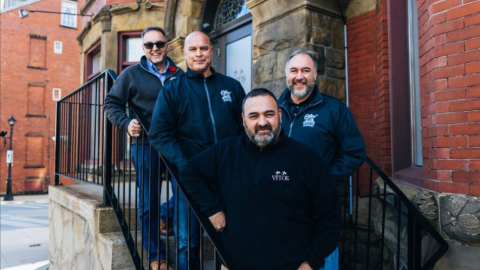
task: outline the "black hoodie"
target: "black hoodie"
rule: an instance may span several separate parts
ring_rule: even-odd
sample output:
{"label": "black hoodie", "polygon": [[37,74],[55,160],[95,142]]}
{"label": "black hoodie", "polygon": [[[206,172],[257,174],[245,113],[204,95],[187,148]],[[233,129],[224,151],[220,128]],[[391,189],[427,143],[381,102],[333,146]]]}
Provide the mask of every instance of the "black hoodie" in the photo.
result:
{"label": "black hoodie", "polygon": [[323,268],[325,258],[334,251],[340,241],[341,223],[340,204],[336,185],[329,168],[315,152],[304,145],[282,134],[278,142],[260,149],[245,136],[227,139],[217,144],[191,159],[181,174],[180,181],[208,217],[223,210],[226,216],[226,226],[222,236],[236,263],[234,268],[243,270],[268,269],[296,270],[306,260],[313,269]]}

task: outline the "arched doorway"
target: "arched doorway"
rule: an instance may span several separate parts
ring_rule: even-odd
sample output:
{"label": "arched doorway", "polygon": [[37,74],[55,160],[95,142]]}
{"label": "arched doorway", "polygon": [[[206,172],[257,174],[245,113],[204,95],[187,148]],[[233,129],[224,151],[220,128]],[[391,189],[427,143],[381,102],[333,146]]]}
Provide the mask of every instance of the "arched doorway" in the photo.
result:
{"label": "arched doorway", "polygon": [[214,57],[212,65],[219,72],[236,79],[240,82],[247,93],[251,90],[252,80],[251,81],[252,59],[252,17],[248,8],[246,7],[245,0],[209,0],[204,6],[202,14],[202,21],[201,26],[203,31],[210,35],[214,49]]}

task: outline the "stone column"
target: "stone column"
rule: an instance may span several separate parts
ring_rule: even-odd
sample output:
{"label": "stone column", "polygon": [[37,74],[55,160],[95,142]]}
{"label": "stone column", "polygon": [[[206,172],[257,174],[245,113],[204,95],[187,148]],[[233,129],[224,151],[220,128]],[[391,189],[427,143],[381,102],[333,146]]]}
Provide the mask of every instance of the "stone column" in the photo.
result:
{"label": "stone column", "polygon": [[[253,87],[264,87],[274,92],[278,97],[286,87],[284,65],[288,55],[298,49],[306,49],[316,52],[319,61],[317,82],[321,91],[345,101],[345,69],[343,27],[340,11],[336,5],[336,1],[318,0],[279,0],[275,1],[269,0],[247,0],[247,5],[251,11],[253,18]],[[340,1],[346,9],[346,1]]]}

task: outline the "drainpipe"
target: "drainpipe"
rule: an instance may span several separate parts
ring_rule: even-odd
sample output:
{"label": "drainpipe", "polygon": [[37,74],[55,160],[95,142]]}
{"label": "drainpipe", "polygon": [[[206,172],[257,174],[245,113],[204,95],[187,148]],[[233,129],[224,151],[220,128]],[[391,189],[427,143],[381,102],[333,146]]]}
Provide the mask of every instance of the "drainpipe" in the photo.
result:
{"label": "drainpipe", "polygon": [[[343,13],[339,0],[337,0],[337,4],[344,24],[344,44],[345,66],[345,73],[346,101],[346,106],[349,107],[349,89],[348,78],[349,80],[348,73],[348,48],[347,33],[347,29],[346,18]],[[353,185],[352,176],[350,176],[349,179],[349,187],[350,201],[349,199],[350,205],[350,210],[349,212],[351,216],[353,213]]]}

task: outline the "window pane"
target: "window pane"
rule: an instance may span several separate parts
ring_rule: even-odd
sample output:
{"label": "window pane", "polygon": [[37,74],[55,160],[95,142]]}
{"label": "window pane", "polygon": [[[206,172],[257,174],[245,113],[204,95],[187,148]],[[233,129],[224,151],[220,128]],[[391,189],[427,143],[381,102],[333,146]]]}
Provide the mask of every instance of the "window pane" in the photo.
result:
{"label": "window pane", "polygon": [[218,28],[227,23],[246,14],[250,12],[250,11],[246,5],[245,0],[224,0],[221,7],[220,11],[218,15],[216,23],[216,27]]}
{"label": "window pane", "polygon": [[129,62],[139,62],[141,57],[144,55],[142,48],[142,41],[140,37],[131,37],[133,38],[128,38],[126,44],[126,61]]}
{"label": "window pane", "polygon": [[231,77],[239,81],[247,94],[251,89],[251,69],[252,57],[251,59],[252,52],[251,50],[252,46],[251,35],[238,40],[231,43],[226,46],[226,75]]}
{"label": "window pane", "polygon": [[77,3],[75,2],[64,1],[63,0],[62,5],[61,25],[69,27],[76,28],[76,15],[71,15],[77,13]]}
{"label": "window pane", "polygon": [[100,72],[101,60],[101,53],[97,53],[92,59],[92,74],[96,74],[96,73]]}

